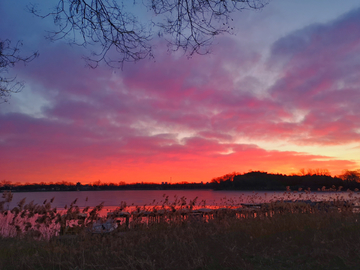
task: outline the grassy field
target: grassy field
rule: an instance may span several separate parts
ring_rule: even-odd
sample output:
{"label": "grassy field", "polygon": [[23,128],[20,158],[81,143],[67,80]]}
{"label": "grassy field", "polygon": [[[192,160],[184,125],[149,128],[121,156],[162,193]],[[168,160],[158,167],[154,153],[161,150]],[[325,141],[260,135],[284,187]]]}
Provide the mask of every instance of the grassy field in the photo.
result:
{"label": "grassy field", "polygon": [[359,214],[324,213],[320,214],[296,214],[279,215],[264,219],[224,220],[205,223],[197,222],[185,222],[179,225],[162,223],[126,231],[116,231],[109,234],[97,235],[84,232],[74,236],[55,237],[49,241],[41,240],[34,241],[31,237],[2,238],[0,242],[0,269],[184,269],[359,269],[360,259],[360,226],[358,220]]}
{"label": "grassy field", "polygon": [[[326,208],[311,209],[303,204],[303,208],[293,207],[279,211],[273,211],[271,216],[260,212],[256,217],[239,218],[233,215],[220,215],[208,220],[188,219],[180,221],[155,222],[150,224],[139,223],[130,229],[121,226],[115,231],[105,234],[90,234],[85,226],[75,234],[56,235],[47,239],[39,237],[35,230],[20,232],[14,237],[0,237],[0,269],[150,269],[289,269],[360,269],[360,214],[347,207],[330,210]],[[48,216],[52,209],[48,207],[48,212],[42,214]]]}

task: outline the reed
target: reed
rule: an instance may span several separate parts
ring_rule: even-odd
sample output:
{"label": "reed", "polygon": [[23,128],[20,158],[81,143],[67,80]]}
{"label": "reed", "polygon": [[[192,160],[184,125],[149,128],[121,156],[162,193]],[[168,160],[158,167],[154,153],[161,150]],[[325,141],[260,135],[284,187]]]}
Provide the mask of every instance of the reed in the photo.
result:
{"label": "reed", "polygon": [[[189,202],[183,197],[172,202],[165,198],[162,204],[135,208],[132,214],[136,217],[128,222],[129,227],[121,220],[117,229],[109,233],[97,234],[91,232],[91,228],[101,217],[102,204],[93,208],[81,209],[76,206],[76,200],[62,211],[51,208],[51,201],[39,205],[19,203],[16,210],[6,208],[6,201],[1,212],[2,227],[8,221],[6,229],[0,240],[0,269],[357,269],[360,262],[360,215],[354,206],[355,201],[345,203],[339,198],[327,203],[308,204],[302,201],[298,202],[274,201],[256,208],[245,207],[239,212],[239,204],[229,205],[223,209],[213,209],[201,218],[189,214],[205,205],[196,199]],[[124,203],[115,211],[124,212],[131,209]],[[147,218],[160,213],[160,218],[151,220]],[[5,201],[9,199],[10,194],[3,194]],[[147,216],[140,215],[146,212]]]}

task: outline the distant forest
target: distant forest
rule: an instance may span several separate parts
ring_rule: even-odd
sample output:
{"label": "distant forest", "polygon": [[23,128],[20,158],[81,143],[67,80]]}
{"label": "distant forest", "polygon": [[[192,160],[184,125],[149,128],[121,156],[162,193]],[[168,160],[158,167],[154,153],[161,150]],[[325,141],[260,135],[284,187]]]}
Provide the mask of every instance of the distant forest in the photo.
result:
{"label": "distant forest", "polygon": [[299,174],[286,175],[282,174],[274,174],[258,171],[253,171],[248,173],[242,174],[235,173],[229,174],[211,180],[212,188],[216,190],[289,190],[287,189],[296,190],[308,190],[317,191],[321,190],[326,191],[333,190],[356,190],[360,189],[360,170],[352,171],[346,171],[341,175],[332,177],[327,170],[316,169],[318,170],[308,170],[308,172],[301,170]]}
{"label": "distant forest", "polygon": [[73,183],[64,181],[55,183],[51,182],[47,183],[43,182],[39,183],[27,183],[23,184],[19,183],[14,183],[4,180],[0,181],[0,191],[7,190],[20,192],[31,191],[79,191],[102,190],[169,190],[192,189],[234,190],[290,190],[332,191],[339,190],[353,190],[358,191],[360,188],[360,170],[350,171],[346,171],[341,175],[332,177],[328,171],[319,169],[306,171],[302,169],[299,174],[286,175],[282,174],[275,174],[258,171],[251,171],[247,173],[233,173],[212,179],[209,183],[190,183],[186,182],[174,183],[163,182],[161,183],[148,183],[142,182],[127,184],[125,182],[113,183],[102,183],[100,180],[90,184]]}

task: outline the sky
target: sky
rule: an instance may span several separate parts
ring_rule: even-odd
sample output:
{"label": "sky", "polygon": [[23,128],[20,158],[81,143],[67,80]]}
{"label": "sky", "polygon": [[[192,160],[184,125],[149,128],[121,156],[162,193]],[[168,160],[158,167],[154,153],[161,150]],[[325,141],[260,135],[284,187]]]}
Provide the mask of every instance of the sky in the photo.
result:
{"label": "sky", "polygon": [[[341,174],[345,170],[354,170],[360,167],[360,5],[357,1],[317,0],[271,0],[261,11],[245,10],[234,15],[235,34],[218,36],[213,42],[210,54],[188,57],[180,53],[169,53],[163,40],[155,40],[154,58],[126,64],[121,70],[102,65],[95,69],[87,67],[83,57],[90,52],[83,47],[69,46],[64,40],[52,42],[45,38],[46,32],[56,29],[50,20],[43,20],[32,15],[25,9],[31,0],[0,2],[0,39],[23,40],[22,54],[39,51],[40,56],[27,65],[17,64],[9,73],[26,85],[20,93],[13,94],[9,102],[0,104],[0,180],[24,183],[65,181],[87,183],[100,182],[207,182],[216,177],[233,172],[265,171],[271,173],[297,174],[301,169],[328,169],[333,176]],[[45,12],[57,1],[32,0],[38,2]]]}

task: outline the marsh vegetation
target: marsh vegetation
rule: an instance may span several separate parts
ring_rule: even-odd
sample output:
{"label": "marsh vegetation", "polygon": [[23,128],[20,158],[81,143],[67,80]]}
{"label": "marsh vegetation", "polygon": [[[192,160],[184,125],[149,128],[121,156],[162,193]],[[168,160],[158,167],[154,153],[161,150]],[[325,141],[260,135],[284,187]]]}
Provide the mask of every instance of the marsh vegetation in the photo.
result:
{"label": "marsh vegetation", "polygon": [[[178,198],[171,202],[166,195],[161,203],[148,206],[129,206],[124,202],[113,212],[105,216],[101,215],[103,205],[92,207],[79,207],[76,200],[67,207],[59,210],[51,206],[51,201],[46,201],[41,206],[21,200],[14,209],[6,209],[12,198],[11,192],[3,193],[1,216],[0,269],[357,269],[360,261],[360,231],[357,193],[350,192],[349,196],[350,200],[344,201],[341,196],[334,196],[332,200],[325,202],[313,202],[305,200],[285,200],[292,191],[288,191],[284,193],[284,199],[258,205],[251,204],[235,205],[228,204],[223,207],[212,207],[197,199]],[[106,220],[112,220],[117,226],[109,232],[95,233],[93,224],[105,224]],[[126,213],[130,215],[127,224]]]}

